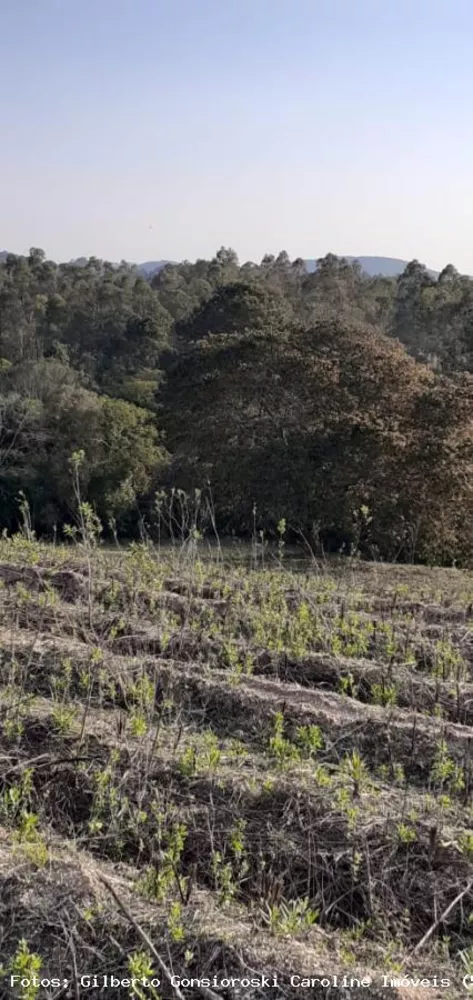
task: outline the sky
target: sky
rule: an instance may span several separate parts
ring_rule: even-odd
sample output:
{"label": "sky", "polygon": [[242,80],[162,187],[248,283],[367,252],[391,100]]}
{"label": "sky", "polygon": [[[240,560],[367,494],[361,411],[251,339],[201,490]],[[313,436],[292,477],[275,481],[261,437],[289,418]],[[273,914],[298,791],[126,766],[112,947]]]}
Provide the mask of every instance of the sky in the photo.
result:
{"label": "sky", "polygon": [[328,253],[417,258],[436,270],[451,262],[462,272],[473,274],[473,58],[473,2],[467,0],[82,0],[0,0],[0,247],[20,254],[37,245],[56,261],[91,255],[106,259],[135,261],[211,257],[221,245],[234,248],[242,262],[285,249],[291,257],[318,257]]}

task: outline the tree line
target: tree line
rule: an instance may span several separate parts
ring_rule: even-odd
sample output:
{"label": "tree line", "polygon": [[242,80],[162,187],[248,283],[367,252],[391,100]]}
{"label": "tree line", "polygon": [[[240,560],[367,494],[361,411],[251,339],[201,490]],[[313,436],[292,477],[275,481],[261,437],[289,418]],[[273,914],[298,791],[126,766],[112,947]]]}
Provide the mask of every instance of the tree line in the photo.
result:
{"label": "tree line", "polygon": [[373,557],[468,563],[473,553],[473,529],[470,525],[473,447],[473,281],[448,265],[436,279],[416,260],[397,278],[368,277],[357,264],[328,254],[310,274],[301,259],[291,261],[285,252],[241,265],[234,251],[222,247],[213,259],[166,266],[149,280],[123,261],[119,266],[92,258],[80,265],[49,262],[42,250],[32,248],[28,256],[7,255],[0,267],[0,527],[16,530],[20,496],[26,497],[36,531],[50,535],[74,520],[77,498],[70,460],[80,452],[80,491],[105,527],[131,537],[144,527],[153,535],[162,491],[184,490],[187,495],[211,498],[211,515],[222,533],[251,534],[255,529],[276,536],[283,521],[290,536],[330,550],[358,551]]}

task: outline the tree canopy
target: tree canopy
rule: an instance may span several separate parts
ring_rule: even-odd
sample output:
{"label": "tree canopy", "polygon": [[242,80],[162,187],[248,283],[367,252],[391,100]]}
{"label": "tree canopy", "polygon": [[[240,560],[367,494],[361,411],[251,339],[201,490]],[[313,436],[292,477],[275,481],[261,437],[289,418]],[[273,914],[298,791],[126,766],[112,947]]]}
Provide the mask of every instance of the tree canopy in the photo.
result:
{"label": "tree canopy", "polygon": [[166,266],[148,281],[125,262],[117,266],[92,258],[73,264],[56,264],[34,247],[25,258],[9,254],[0,266],[0,499],[3,527],[15,527],[20,491],[27,497],[37,529],[49,531],[71,519],[74,501],[69,458],[78,450],[84,453],[80,486],[105,526],[115,519],[130,533],[152,505],[153,491],[166,486],[200,490],[210,483],[220,528],[248,534],[256,522],[271,535],[283,517],[294,537],[309,537],[331,548],[358,546],[368,555],[442,560],[470,560],[473,541],[469,515],[473,433],[473,282],[448,264],[436,279],[416,260],[398,278],[368,277],[357,264],[327,254],[309,274],[302,260],[291,261],[285,252],[241,265],[233,250],[222,247],[212,260]]}

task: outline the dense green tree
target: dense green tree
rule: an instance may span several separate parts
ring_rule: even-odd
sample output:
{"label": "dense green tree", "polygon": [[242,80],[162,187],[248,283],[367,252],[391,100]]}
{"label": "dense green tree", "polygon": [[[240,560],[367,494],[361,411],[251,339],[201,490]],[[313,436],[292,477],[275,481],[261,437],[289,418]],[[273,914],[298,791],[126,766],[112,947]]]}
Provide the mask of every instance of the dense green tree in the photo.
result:
{"label": "dense green tree", "polygon": [[0,373],[0,499],[4,526],[11,526],[16,520],[20,489],[27,495],[36,525],[47,530],[73,517],[77,506],[71,475],[70,460],[73,452],[84,451],[81,473],[84,497],[91,501],[104,521],[133,509],[160,474],[166,458],[152,415],[148,412],[124,401],[101,396],[83,387],[74,371],[51,358],[38,362],[28,362]]}
{"label": "dense green tree", "polygon": [[9,256],[0,271],[0,357],[14,363],[54,356],[67,357],[73,367],[87,375],[92,385],[115,393],[115,383],[121,384],[123,377],[157,369],[159,355],[167,341],[171,319],[146,281],[127,266],[114,267],[92,258],[83,266],[57,265],[45,260],[42,251],[32,249],[28,257]]}
{"label": "dense green tree", "polygon": [[414,260],[397,279],[367,276],[356,263],[327,254],[309,274],[300,258],[292,262],[285,251],[240,265],[234,251],[223,246],[212,259],[166,266],[148,282],[132,267],[91,258],[57,266],[34,246],[26,257],[9,254],[0,264],[0,506],[3,526],[15,525],[20,489],[28,496],[38,531],[72,519],[74,504],[70,463],[71,453],[82,450],[81,488],[105,524],[113,517],[129,532],[158,484],[195,488],[211,480],[219,525],[246,532],[252,528],[254,503],[261,527],[272,531],[283,516],[294,533],[318,535],[327,546],[359,545],[365,553],[441,560],[473,558],[469,513],[472,464],[473,281],[448,265],[436,279]]}
{"label": "dense green tree", "polygon": [[263,285],[240,282],[225,285],[217,289],[211,298],[175,326],[176,343],[184,343],[201,339],[213,333],[230,334],[253,330],[261,330],[270,327],[286,326],[292,314],[290,305],[280,292],[270,293]]}
{"label": "dense green tree", "polygon": [[412,260],[397,280],[392,327],[393,334],[415,353],[426,358],[432,345],[428,333],[428,305],[434,282],[425,267],[416,260]]}

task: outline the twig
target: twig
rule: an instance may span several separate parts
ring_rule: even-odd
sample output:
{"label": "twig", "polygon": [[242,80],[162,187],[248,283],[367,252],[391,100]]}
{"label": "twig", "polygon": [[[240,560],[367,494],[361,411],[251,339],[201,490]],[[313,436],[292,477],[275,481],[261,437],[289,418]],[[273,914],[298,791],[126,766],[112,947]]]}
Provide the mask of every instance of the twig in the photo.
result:
{"label": "twig", "polygon": [[[37,757],[22,761],[4,770],[0,770],[1,777],[20,771],[28,769],[32,767],[36,768],[40,767],[54,767],[63,764],[82,762],[89,762],[95,759],[93,756],[81,756],[52,759],[50,754],[43,754]],[[0,764],[6,759],[8,758],[0,758]]]}
{"label": "twig", "polygon": [[454,908],[471,889],[473,886],[473,880],[472,878],[463,890],[459,893],[443,912],[440,917],[436,920],[434,922],[426,933],[410,953],[409,957],[417,954],[439,926],[446,918]]}
{"label": "twig", "polygon": [[[135,919],[128,908],[109,881],[102,875],[97,876],[108,890],[114,899],[121,911],[137,932],[157,962],[163,974],[174,990],[178,1000],[185,1000],[184,996],[178,986],[172,986],[172,975],[146,932]],[[223,1000],[220,996],[206,987],[201,986],[198,991],[209,1000]]]}
{"label": "twig", "polygon": [[79,983],[79,978],[75,947],[72,935],[68,930],[62,917],[59,917],[60,921],[66,938],[68,942],[71,955],[74,975],[74,987],[76,1000],[80,1000]]}

